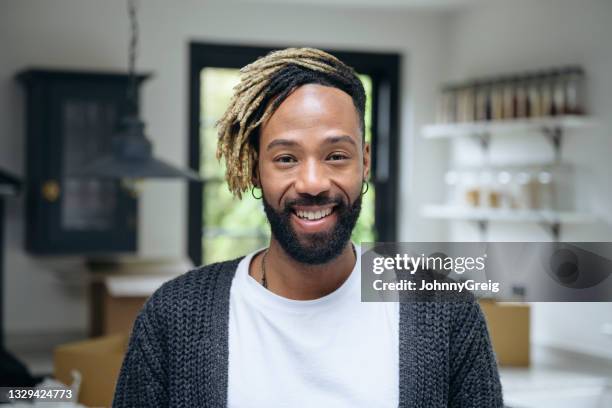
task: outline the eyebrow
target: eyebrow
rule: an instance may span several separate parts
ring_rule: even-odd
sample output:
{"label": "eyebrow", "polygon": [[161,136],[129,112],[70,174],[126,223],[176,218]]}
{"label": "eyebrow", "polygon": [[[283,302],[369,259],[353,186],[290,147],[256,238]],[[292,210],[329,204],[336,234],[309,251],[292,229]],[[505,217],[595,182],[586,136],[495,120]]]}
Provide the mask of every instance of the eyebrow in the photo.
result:
{"label": "eyebrow", "polygon": [[[354,139],[354,138],[348,135],[341,135],[337,136],[333,136],[326,138],[324,143],[329,144],[334,144],[338,143],[347,142],[352,144],[357,148],[357,144]],[[282,146],[289,147],[299,145],[296,141],[285,139],[276,139],[270,142],[266,148],[268,151],[277,146]]]}

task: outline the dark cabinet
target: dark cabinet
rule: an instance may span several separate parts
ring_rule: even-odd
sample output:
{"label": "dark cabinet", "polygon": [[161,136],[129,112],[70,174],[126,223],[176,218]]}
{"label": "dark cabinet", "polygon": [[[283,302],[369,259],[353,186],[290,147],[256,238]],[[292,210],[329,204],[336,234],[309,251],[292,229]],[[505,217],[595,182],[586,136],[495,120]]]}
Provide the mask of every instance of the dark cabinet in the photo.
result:
{"label": "dark cabinet", "polygon": [[[118,180],[87,179],[78,176],[78,170],[96,158],[110,152],[112,136],[124,109],[128,83],[128,75],[105,73],[54,71],[47,70],[27,70],[16,76],[25,87],[26,95],[25,127],[26,131],[26,173],[25,181],[26,203],[26,250],[38,254],[96,254],[135,251],[137,246],[137,197]],[[146,76],[138,76],[138,84],[142,83]]]}

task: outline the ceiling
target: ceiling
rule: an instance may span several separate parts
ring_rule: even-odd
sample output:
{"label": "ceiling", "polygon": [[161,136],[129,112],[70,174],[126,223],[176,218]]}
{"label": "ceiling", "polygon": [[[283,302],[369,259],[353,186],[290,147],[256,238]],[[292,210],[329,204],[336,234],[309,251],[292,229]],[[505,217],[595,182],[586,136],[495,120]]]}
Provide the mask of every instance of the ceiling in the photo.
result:
{"label": "ceiling", "polygon": [[381,8],[388,8],[399,9],[397,8],[412,9],[416,8],[425,9],[452,9],[464,7],[473,4],[484,2],[486,0],[234,0],[238,2],[261,4],[273,4],[275,3],[289,5],[308,5],[331,6],[354,7]]}

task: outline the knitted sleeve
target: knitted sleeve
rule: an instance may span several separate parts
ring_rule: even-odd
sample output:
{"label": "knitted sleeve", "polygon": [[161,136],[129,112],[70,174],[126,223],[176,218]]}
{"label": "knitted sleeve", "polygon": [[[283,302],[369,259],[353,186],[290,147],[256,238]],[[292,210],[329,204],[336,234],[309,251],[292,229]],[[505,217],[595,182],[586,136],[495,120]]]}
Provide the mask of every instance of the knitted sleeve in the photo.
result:
{"label": "knitted sleeve", "polygon": [[503,399],[496,359],[491,344],[484,316],[477,302],[461,302],[460,312],[454,326],[450,352],[450,377],[449,408],[470,408],[474,407],[503,408]]}
{"label": "knitted sleeve", "polygon": [[140,312],[134,324],[127,351],[122,364],[116,387],[112,406],[117,408],[126,407],[134,408],[155,406],[159,407],[168,406],[167,384],[163,360],[163,352],[158,334],[159,330],[153,311],[152,302],[148,301]]}

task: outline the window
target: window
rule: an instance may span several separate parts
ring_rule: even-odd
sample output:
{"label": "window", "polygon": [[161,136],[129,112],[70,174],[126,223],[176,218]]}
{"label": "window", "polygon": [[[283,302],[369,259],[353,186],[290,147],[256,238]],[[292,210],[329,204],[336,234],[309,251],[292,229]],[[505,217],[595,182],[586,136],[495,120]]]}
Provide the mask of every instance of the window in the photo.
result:
{"label": "window", "polygon": [[[215,156],[217,139],[215,124],[228,106],[232,93],[232,89],[239,81],[238,69],[272,49],[199,44],[191,44],[190,119],[190,166],[200,172],[204,180],[203,184],[191,183],[189,190],[189,253],[195,264],[206,264],[238,257],[268,244],[270,232],[260,199],[256,200],[247,192],[240,201],[231,196],[224,179],[224,164],[218,162]],[[394,207],[390,217],[377,217],[381,212],[381,199],[376,197],[379,189],[386,190],[390,186],[389,177],[382,184],[377,181],[376,168],[372,168],[369,192],[364,196],[361,215],[352,237],[355,242],[390,239],[390,225],[380,223],[379,218],[393,218],[394,227]],[[379,78],[345,60],[357,70],[364,85],[367,97],[366,116],[366,141],[372,143],[373,167],[380,163],[381,157],[373,157],[381,152],[375,144],[379,141],[376,125],[382,123],[373,110],[380,104],[376,97],[377,85],[381,83]],[[388,167],[391,157],[382,157]],[[336,55],[343,59],[340,53],[332,51]],[[391,101],[387,101],[385,106],[391,106]],[[393,151],[387,148],[387,154]]]}

